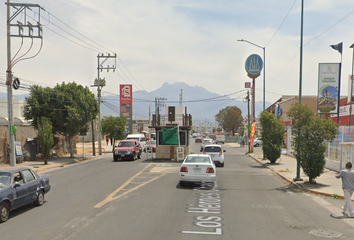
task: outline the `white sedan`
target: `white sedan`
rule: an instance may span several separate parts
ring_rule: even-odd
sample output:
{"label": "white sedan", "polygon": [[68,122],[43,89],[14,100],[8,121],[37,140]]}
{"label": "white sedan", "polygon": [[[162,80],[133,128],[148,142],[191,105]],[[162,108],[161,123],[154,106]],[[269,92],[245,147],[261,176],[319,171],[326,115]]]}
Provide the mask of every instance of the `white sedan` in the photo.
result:
{"label": "white sedan", "polygon": [[182,164],[180,171],[180,186],[184,186],[186,182],[193,183],[214,183],[216,178],[216,168],[210,156],[206,154],[189,154],[185,159]]}

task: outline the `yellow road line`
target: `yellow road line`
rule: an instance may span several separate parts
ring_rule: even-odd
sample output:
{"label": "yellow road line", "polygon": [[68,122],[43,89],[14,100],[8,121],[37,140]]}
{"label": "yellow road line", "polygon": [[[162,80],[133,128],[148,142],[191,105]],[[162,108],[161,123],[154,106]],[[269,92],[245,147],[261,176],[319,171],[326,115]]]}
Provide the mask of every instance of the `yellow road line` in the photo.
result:
{"label": "yellow road line", "polygon": [[[143,173],[146,169],[152,165],[152,163],[151,163],[135,175],[113,192],[105,199],[99,203],[94,206],[94,208],[99,208],[108,203],[114,200],[118,199],[135,190],[165,175],[167,174],[163,174],[156,177],[135,187],[128,190],[123,188],[125,187],[130,183],[137,177]],[[123,189],[127,191],[115,197],[114,196],[122,190],[124,190]]]}

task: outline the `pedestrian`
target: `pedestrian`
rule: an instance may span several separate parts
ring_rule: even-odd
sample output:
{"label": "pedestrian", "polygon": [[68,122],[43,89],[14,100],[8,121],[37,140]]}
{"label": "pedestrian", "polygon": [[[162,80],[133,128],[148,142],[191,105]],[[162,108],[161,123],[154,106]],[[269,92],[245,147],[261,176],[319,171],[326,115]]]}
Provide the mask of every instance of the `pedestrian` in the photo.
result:
{"label": "pedestrian", "polygon": [[337,179],[341,178],[342,180],[342,186],[345,200],[344,205],[342,208],[342,212],[345,213],[348,209],[349,214],[348,215],[349,217],[354,218],[354,212],[353,207],[351,202],[351,198],[354,190],[354,171],[352,171],[352,163],[347,161],[346,165],[346,169],[341,171],[336,177]]}
{"label": "pedestrian", "polygon": [[106,145],[108,145],[109,141],[109,137],[106,136]]}

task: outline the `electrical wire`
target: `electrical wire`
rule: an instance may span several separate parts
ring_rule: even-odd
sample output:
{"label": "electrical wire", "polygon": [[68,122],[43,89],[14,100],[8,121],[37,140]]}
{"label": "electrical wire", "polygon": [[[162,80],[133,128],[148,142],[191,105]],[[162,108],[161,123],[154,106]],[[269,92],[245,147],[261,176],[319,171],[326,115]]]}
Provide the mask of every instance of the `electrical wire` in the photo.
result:
{"label": "electrical wire", "polygon": [[265,47],[269,45],[269,44],[273,39],[276,35],[282,26],[289,15],[295,4],[297,0],[294,0],[293,4],[292,5],[286,15],[278,28],[271,38],[265,46]]}

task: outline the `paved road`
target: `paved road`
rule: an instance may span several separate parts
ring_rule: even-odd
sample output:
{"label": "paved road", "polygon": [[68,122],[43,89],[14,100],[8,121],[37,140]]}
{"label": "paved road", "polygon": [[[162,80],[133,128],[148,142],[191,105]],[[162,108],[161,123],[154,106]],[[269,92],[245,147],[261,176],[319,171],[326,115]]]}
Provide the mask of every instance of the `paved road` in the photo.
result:
{"label": "paved road", "polygon": [[[0,225],[1,239],[44,239],[68,240],[79,239],[152,239],[156,240],[175,239],[319,239],[315,235],[339,236],[350,239],[354,234],[352,223],[354,219],[337,219],[330,217],[330,208],[339,207],[322,197],[300,193],[288,187],[287,183],[276,176],[268,169],[262,167],[252,159],[244,155],[247,149],[231,148],[225,145],[226,153],[225,167],[217,169],[218,176],[216,186],[191,186],[181,189],[178,184],[178,172],[180,163],[153,163],[142,160],[131,162],[112,162],[112,155],[104,155],[92,160],[45,172],[51,178],[52,190],[46,197],[47,202],[41,207],[29,206],[12,212],[11,217],[6,223]],[[192,148],[196,153],[199,149],[199,144],[192,143]]]}

